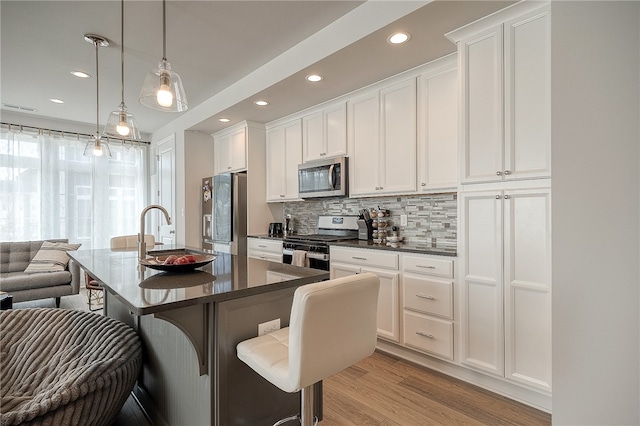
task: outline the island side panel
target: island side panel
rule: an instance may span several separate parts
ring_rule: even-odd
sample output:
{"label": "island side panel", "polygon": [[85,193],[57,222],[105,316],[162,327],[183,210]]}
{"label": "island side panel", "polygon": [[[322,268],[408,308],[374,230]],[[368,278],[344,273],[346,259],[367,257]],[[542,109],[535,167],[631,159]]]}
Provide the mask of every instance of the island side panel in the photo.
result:
{"label": "island side panel", "polygon": [[[138,316],[131,313],[121,301],[107,290],[105,294],[105,315],[123,322],[133,327],[137,332],[143,343],[143,364],[134,393],[155,425],[212,425],[211,396],[211,376],[207,374],[201,376],[198,357],[192,344],[182,330],[170,323],[150,315]],[[212,330],[213,304],[207,304],[209,324],[208,330]],[[196,305],[192,309],[202,309],[202,305]],[[209,335],[209,342],[213,341],[213,337]]]}
{"label": "island side panel", "polygon": [[[236,345],[242,341],[257,336],[258,324],[279,318],[283,329],[288,326],[295,287],[274,292],[217,303],[216,308],[216,339],[215,343],[217,356],[214,361],[218,387],[215,392],[214,402],[218,416],[215,423],[219,426],[228,425],[244,425],[272,424],[285,417],[299,413],[300,407],[300,398],[299,393],[290,394],[282,391],[270,383],[237,358]],[[322,396],[321,389],[318,385],[316,399],[316,414],[321,417],[321,404]]]}

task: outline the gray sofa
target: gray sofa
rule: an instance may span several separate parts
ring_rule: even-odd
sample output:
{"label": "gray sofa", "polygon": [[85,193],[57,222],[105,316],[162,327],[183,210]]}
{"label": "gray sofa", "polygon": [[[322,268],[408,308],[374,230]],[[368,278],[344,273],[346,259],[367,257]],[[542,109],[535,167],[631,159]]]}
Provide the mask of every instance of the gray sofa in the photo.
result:
{"label": "gray sofa", "polygon": [[[29,241],[25,242],[0,242],[0,290],[13,296],[13,303],[48,298],[55,298],[56,307],[60,306],[60,296],[79,294],[81,275],[80,265],[70,259],[66,269],[60,272],[48,272],[28,274],[24,272],[27,267],[42,245],[43,241]],[[57,242],[69,242],[65,239],[52,239],[46,241]]]}

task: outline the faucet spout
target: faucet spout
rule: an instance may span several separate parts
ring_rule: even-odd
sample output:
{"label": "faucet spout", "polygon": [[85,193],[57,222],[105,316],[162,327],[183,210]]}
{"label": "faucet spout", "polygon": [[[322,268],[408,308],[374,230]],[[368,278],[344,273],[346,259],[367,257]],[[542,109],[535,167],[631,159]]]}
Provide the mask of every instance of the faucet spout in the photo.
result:
{"label": "faucet spout", "polygon": [[168,225],[172,223],[168,212],[165,208],[160,205],[149,205],[142,210],[140,217],[140,232],[138,235],[138,252],[140,260],[146,259],[146,244],[144,239],[145,231],[145,216],[148,211],[153,209],[157,209],[163,212]]}

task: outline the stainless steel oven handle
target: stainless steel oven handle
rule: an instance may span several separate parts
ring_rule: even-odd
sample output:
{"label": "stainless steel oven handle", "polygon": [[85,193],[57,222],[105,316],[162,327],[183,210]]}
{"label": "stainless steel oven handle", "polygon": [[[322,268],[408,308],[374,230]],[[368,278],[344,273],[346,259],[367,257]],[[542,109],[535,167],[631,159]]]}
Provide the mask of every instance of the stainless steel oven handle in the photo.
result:
{"label": "stainless steel oven handle", "polygon": [[[311,259],[322,260],[327,261],[329,257],[327,254],[310,252],[306,251],[307,258]],[[294,251],[295,250],[287,249],[283,249],[283,255],[288,255],[292,256]]]}

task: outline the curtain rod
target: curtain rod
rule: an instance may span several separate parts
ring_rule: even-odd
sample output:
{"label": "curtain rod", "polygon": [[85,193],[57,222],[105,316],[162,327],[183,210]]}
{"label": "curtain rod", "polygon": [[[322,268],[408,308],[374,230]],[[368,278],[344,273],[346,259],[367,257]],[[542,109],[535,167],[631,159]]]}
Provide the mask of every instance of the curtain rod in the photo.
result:
{"label": "curtain rod", "polygon": [[[51,132],[52,132],[61,134],[63,138],[66,135],[76,136],[79,138],[80,136],[89,138],[93,138],[95,136],[91,134],[50,129],[25,125],[14,124],[12,123],[0,122],[0,125],[4,126],[8,126],[10,131],[13,127],[19,128],[21,133],[23,129],[37,130],[39,135],[40,134],[48,133],[50,136]],[[127,139],[122,139],[110,137],[105,137],[109,143],[113,140],[114,141],[128,142],[133,143],[139,143],[148,145],[152,144],[148,141],[142,141]]]}

